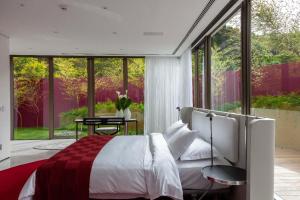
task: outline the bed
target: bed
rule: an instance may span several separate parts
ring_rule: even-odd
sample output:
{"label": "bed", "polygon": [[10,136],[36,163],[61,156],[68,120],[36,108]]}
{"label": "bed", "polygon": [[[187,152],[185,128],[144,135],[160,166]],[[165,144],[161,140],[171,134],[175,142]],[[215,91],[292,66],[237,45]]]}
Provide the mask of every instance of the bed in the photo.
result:
{"label": "bed", "polygon": [[[80,140],[59,153],[66,154],[62,156],[56,154],[53,161],[49,160],[50,164],[43,169],[39,169],[31,175],[25,184],[19,196],[19,200],[44,199],[72,199],[76,200],[93,199],[128,199],[141,198],[156,199],[160,197],[167,197],[180,200],[183,199],[184,190],[203,190],[207,189],[209,182],[202,177],[201,168],[210,165],[210,160],[206,159],[189,161],[184,161],[180,159],[175,159],[171,148],[164,134],[160,133],[153,133],[143,136],[116,136],[104,142],[103,136],[89,136]],[[237,124],[234,119],[226,117],[217,117],[214,126],[218,127],[215,132],[222,131],[222,135],[220,135],[216,141],[217,147],[227,155],[215,158],[215,164],[231,164],[227,160],[234,162],[238,159],[237,129]],[[193,112],[192,116],[191,125],[192,129],[201,130],[200,136],[205,140],[208,136],[208,122],[204,113],[198,112]],[[75,161],[80,159],[84,160],[86,156],[89,157],[95,149],[92,144],[97,147],[103,145],[91,160],[90,171],[85,172],[84,169],[77,170],[83,165],[81,164],[76,166]],[[225,187],[216,183],[212,189],[221,189]],[[66,169],[55,168],[62,165],[70,167]],[[79,181],[75,178],[76,176],[85,177]],[[80,151],[86,152],[81,157],[78,155]],[[66,165],[65,159],[70,159]],[[52,180],[55,176],[57,180]],[[52,171],[55,175],[51,176]],[[91,148],[87,151],[85,148]]]}
{"label": "bed", "polygon": [[[146,198],[155,199],[159,197],[164,196],[176,199],[183,199],[182,188],[176,163],[170,153],[166,142],[161,134],[157,133],[149,136],[116,136],[107,143],[96,156],[93,162],[90,174],[89,191],[89,198],[96,199],[117,199]],[[19,199],[26,200],[33,199],[36,187],[36,172],[34,172],[26,182],[20,194]],[[69,192],[66,188],[59,192]],[[88,136],[99,138],[101,141],[101,136]],[[68,151],[68,148],[73,148],[71,146],[62,151]],[[77,145],[82,139],[73,144]]]}

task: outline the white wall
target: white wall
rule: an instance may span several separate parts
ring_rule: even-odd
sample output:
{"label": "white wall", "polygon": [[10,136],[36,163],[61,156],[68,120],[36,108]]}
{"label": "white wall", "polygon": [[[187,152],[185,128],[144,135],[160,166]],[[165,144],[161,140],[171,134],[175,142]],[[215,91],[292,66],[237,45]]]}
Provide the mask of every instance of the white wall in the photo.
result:
{"label": "white wall", "polygon": [[[10,157],[10,138],[11,124],[10,101],[10,75],[9,52],[9,39],[6,37],[0,34],[0,160],[2,160],[8,157]],[[2,150],[1,148],[2,145]]]}

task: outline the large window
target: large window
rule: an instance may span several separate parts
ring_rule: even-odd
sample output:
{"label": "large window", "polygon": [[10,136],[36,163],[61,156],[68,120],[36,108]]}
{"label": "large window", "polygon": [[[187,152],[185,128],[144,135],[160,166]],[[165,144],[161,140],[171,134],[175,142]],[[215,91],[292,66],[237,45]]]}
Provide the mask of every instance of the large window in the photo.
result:
{"label": "large window", "polygon": [[[139,130],[139,134],[143,134],[144,89],[144,58],[122,58],[110,57],[94,58],[94,73],[89,75],[93,66],[88,66],[87,58],[71,57],[50,57],[46,58],[36,57],[13,57],[14,93],[14,139],[37,139],[60,138],[75,138],[75,126],[74,119],[79,118],[87,117],[90,109],[95,109],[95,116],[106,115],[115,115],[115,109],[116,91],[123,93],[128,89],[128,94],[133,102],[130,108],[132,112],[132,118],[138,119]],[[95,96],[88,95],[88,87],[92,88],[93,79],[87,78],[94,76]],[[81,126],[79,131],[80,137],[87,135],[87,127]],[[95,103],[94,108],[87,103],[94,97]],[[135,126],[129,126],[129,133],[135,133]]]}
{"label": "large window", "polygon": [[275,161],[275,193],[283,199],[287,199],[291,198],[298,199],[300,194],[294,191],[299,191],[300,187],[294,183],[299,183],[299,162],[297,158],[299,155],[300,143],[300,128],[299,124],[300,114],[300,24],[299,20],[300,8],[300,2],[291,0],[274,0],[270,1],[252,0],[251,37],[251,56],[252,68],[251,73],[252,77],[251,81],[252,91],[251,111],[253,115],[272,118],[276,120],[276,133],[275,137],[276,149],[277,158]]}
{"label": "large window", "polygon": [[14,139],[49,139],[48,128],[48,97],[49,93],[48,88],[48,67],[47,60],[43,59],[34,58],[28,57],[15,57],[13,59],[14,89]]}
{"label": "large window", "polygon": [[94,70],[95,76],[95,116],[106,115],[110,116],[115,115],[116,109],[115,111],[115,106],[114,102],[117,96],[116,91],[121,91],[119,92],[124,93],[123,75],[123,58],[95,58]]}
{"label": "large window", "polygon": [[211,37],[211,108],[215,110],[235,112],[241,112],[240,109],[241,105],[240,100],[240,90],[241,86],[240,81],[241,59],[241,15],[239,10],[234,16],[219,28]]}
{"label": "large window", "polygon": [[251,39],[252,53],[252,113],[256,115],[270,117],[276,119],[276,145],[281,146],[299,149],[300,145],[300,127],[298,126],[300,113],[300,25],[299,21],[300,5],[299,1],[280,0],[268,1],[252,0],[252,35]]}
{"label": "large window", "polygon": [[[84,58],[54,58],[54,129],[55,127],[54,136],[57,137],[75,137],[75,127],[74,120],[77,118],[87,117],[88,110],[87,109],[87,87],[88,83],[87,78],[87,60]],[[83,129],[78,133],[81,135],[86,135],[86,131]]]}

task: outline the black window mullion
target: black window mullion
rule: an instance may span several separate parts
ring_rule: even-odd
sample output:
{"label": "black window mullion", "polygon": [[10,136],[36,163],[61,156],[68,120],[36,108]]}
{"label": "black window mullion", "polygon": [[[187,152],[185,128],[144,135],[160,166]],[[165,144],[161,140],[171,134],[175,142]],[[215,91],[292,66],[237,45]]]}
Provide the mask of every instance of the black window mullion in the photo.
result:
{"label": "black window mullion", "polygon": [[241,15],[241,54],[242,64],[241,69],[242,67],[241,74],[241,92],[242,114],[246,114],[246,115],[250,114],[251,100],[251,48],[250,44],[251,28],[251,0],[245,0],[242,2]]}
{"label": "black window mullion", "polygon": [[48,57],[48,61],[49,75],[48,74],[49,82],[49,117],[49,139],[53,139],[54,137],[54,68],[53,57]]}

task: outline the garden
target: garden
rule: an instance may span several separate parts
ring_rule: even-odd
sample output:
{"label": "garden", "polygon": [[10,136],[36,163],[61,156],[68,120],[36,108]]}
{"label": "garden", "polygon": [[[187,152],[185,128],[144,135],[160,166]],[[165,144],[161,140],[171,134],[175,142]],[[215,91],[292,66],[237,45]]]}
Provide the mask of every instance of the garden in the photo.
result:
{"label": "garden", "polygon": [[[48,139],[50,122],[49,116],[49,84],[48,63],[46,59],[29,57],[14,57],[14,112],[14,139]],[[54,107],[53,112],[54,138],[74,138],[75,134],[75,125],[74,120],[78,118],[88,117],[88,113],[87,100],[88,102],[87,85],[88,80],[87,71],[87,61],[83,58],[54,58],[53,89],[53,101]],[[115,102],[117,98],[116,90],[124,91],[123,80],[123,67],[122,58],[97,58],[95,61],[95,69],[94,73],[95,79],[95,103],[94,108],[96,117],[105,115],[112,116],[116,115],[116,107]],[[144,95],[143,90],[144,62],[144,58],[128,58],[128,82],[127,87],[128,91],[128,95],[132,102],[130,106],[132,117],[138,119],[138,133],[143,134],[144,116],[143,118],[144,106],[143,101]],[[83,126],[79,130],[80,137],[87,135],[87,128]],[[129,134],[135,134],[136,130],[134,125],[129,124]],[[120,134],[124,133],[122,127]]]}

